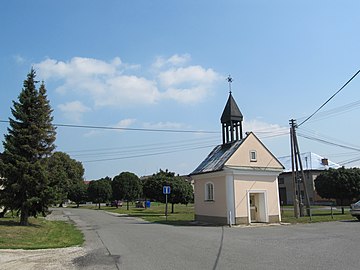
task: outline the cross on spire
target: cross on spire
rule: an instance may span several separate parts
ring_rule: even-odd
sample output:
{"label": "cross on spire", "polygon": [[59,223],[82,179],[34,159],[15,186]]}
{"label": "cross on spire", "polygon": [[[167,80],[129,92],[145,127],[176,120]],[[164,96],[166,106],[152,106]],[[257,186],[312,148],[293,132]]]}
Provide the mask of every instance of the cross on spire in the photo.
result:
{"label": "cross on spire", "polygon": [[229,91],[230,95],[232,92],[231,88],[231,84],[233,81],[232,77],[231,76],[230,74],[227,78],[227,80],[229,84]]}

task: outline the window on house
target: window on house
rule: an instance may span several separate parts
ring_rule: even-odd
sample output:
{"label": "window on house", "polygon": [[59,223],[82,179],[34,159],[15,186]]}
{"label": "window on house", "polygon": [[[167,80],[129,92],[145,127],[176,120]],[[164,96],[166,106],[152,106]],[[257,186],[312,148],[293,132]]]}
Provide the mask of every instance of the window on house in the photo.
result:
{"label": "window on house", "polygon": [[255,162],[253,161],[257,161],[257,152],[255,150],[251,150],[253,151],[250,151],[250,161]]}
{"label": "window on house", "polygon": [[206,183],[205,188],[205,200],[208,201],[213,201],[214,199],[214,187],[213,183]]}

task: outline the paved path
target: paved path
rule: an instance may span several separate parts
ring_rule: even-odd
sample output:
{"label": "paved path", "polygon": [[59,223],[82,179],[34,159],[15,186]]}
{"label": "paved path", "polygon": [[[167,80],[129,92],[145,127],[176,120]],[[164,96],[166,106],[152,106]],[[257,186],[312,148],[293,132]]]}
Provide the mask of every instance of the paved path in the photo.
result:
{"label": "paved path", "polygon": [[127,217],[117,217],[102,211],[98,211],[82,209],[64,209],[64,213],[70,217],[84,231],[87,243],[86,248],[88,252],[86,256],[75,259],[75,266],[79,269],[127,269],[131,270],[144,269],[278,269],[360,269],[360,222],[353,221],[284,226],[274,226],[253,228],[243,227],[238,228],[218,227],[202,227],[198,226],[180,227],[147,223],[141,220]]}

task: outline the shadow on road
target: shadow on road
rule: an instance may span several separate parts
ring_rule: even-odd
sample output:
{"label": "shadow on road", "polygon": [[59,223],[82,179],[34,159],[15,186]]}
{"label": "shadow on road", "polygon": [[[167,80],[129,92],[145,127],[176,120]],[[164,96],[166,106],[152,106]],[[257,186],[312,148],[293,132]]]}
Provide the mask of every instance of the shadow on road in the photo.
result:
{"label": "shadow on road", "polygon": [[218,265],[218,264],[221,254],[223,246],[224,234],[224,227],[222,227],[222,232],[221,237],[220,244],[218,252],[215,263],[213,269],[214,270],[216,270]]}

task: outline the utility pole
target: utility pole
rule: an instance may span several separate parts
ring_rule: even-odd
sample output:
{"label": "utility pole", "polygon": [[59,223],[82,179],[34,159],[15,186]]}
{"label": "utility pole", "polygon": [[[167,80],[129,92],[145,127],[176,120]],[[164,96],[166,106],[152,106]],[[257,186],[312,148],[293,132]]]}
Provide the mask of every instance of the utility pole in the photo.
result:
{"label": "utility pole", "polygon": [[304,216],[304,209],[303,198],[301,192],[301,183],[303,186],[304,194],[307,212],[311,220],[311,207],[309,198],[307,190],[305,174],[304,173],[301,159],[299,147],[296,134],[296,129],[297,127],[296,120],[292,119],[290,121],[291,128],[290,129],[291,150],[292,170],[292,174],[294,190],[294,214],[297,219],[299,216]]}
{"label": "utility pole", "polygon": [[290,135],[291,153],[291,157],[292,173],[293,193],[293,198],[294,214],[295,218],[299,218],[299,210],[298,191],[297,180],[295,172],[295,147],[293,138],[294,138],[295,125],[295,121],[296,120],[292,119],[290,121]]}

